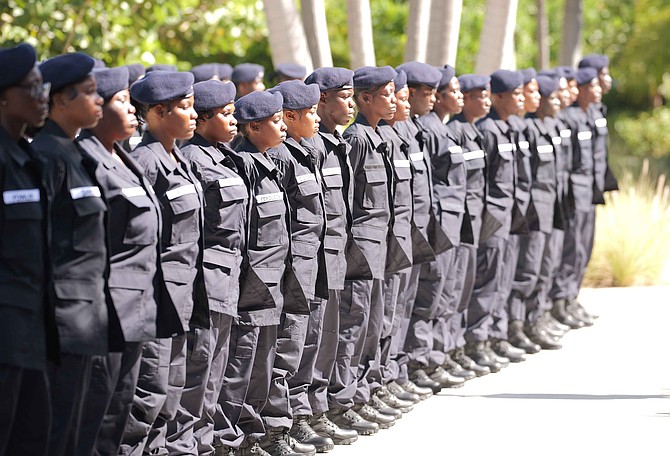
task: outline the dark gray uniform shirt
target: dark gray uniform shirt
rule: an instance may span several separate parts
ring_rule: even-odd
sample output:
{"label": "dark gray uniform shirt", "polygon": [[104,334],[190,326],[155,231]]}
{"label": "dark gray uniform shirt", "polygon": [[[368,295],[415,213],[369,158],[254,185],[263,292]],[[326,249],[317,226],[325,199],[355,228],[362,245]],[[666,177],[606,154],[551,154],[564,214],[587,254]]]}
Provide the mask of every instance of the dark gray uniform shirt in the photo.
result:
{"label": "dark gray uniform shirt", "polygon": [[[539,231],[550,234],[554,225],[554,206],[556,199],[556,172],[555,147],[561,148],[560,137],[555,136],[555,132],[547,128],[543,120],[530,113],[525,120],[528,126],[528,137],[530,145],[532,182],[531,189],[531,209],[527,215],[530,230]],[[558,146],[554,146],[555,138],[558,138]]]}

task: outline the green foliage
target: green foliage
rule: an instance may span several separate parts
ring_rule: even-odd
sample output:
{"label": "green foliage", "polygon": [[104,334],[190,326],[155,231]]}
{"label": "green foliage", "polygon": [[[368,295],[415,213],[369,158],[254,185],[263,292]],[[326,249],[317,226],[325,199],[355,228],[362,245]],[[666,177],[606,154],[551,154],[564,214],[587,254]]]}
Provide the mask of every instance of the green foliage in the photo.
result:
{"label": "green foliage", "polygon": [[670,188],[666,183],[664,174],[656,180],[649,172],[649,163],[645,162],[642,172],[636,180],[630,173],[620,180],[620,190],[606,195],[606,205],[597,207],[595,242],[593,253],[584,281],[584,286],[627,286],[660,284],[668,270],[670,254]]}
{"label": "green foliage", "polygon": [[632,115],[623,115],[618,118],[614,124],[617,133],[631,154],[640,156],[657,158],[670,155],[670,135],[667,134],[670,130],[670,107],[660,107],[648,112],[644,112]]}

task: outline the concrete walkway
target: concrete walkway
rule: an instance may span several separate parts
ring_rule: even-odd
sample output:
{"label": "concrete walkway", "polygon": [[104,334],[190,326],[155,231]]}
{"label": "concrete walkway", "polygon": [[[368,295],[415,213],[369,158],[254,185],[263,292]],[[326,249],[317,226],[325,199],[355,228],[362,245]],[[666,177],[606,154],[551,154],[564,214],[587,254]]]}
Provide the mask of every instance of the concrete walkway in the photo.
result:
{"label": "concrete walkway", "polygon": [[583,290],[580,299],[587,309],[601,316],[593,327],[572,331],[563,338],[563,349],[556,351],[545,351],[529,356],[526,362],[512,365],[501,372],[472,380],[460,389],[447,390],[419,404],[393,427],[368,437],[361,437],[352,446],[339,446],[329,454],[337,456],[380,455],[494,455],[498,456],[581,455],[624,455],[631,456],[670,455],[670,320],[670,287]]}

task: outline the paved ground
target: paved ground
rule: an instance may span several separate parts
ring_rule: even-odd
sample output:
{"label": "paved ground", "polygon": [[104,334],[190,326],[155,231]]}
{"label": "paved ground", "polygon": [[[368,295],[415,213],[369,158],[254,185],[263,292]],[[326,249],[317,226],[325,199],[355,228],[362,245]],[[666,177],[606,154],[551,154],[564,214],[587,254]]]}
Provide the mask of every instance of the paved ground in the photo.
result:
{"label": "paved ground", "polygon": [[532,356],[524,363],[512,365],[501,372],[473,380],[460,389],[448,390],[419,404],[393,427],[374,436],[362,437],[352,446],[337,447],[331,454],[337,456],[380,455],[494,455],[498,456],[575,455],[599,456],[604,455],[670,455],[670,287],[651,287],[646,288],[583,290],[580,300],[588,310],[601,316],[595,326],[570,332],[563,339],[563,350],[544,351]]}

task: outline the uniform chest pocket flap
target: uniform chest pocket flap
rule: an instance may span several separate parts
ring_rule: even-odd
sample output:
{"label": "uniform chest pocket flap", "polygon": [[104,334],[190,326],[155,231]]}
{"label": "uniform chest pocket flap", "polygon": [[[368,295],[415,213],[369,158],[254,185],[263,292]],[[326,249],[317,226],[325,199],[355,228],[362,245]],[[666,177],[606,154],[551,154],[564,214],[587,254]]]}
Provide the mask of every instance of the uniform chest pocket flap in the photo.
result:
{"label": "uniform chest pocket flap", "polygon": [[387,176],[385,168],[381,164],[381,167],[369,168],[364,169],[365,180],[366,182],[363,206],[367,208],[387,208],[387,194],[386,190]]}
{"label": "uniform chest pocket flap", "polygon": [[123,198],[128,202],[128,219],[126,222],[126,228],[123,241],[125,244],[140,245],[150,245],[157,240],[157,217],[151,210],[154,205],[152,200],[145,194]]}
{"label": "uniform chest pocket flap", "polygon": [[169,203],[173,213],[176,215],[181,215],[194,210],[198,209],[201,205],[196,193],[191,194],[183,195],[169,201]]}
{"label": "uniform chest pocket flap", "polygon": [[40,203],[36,202],[34,203],[27,203],[13,204],[4,206],[4,217],[3,236],[0,240],[2,247],[2,253],[5,258],[32,258],[35,245],[35,236],[40,236],[42,229],[41,221],[43,217],[43,212]]}
{"label": "uniform chest pocket flap", "polygon": [[239,184],[231,185],[222,185],[221,182],[229,179],[220,179],[219,190],[222,201],[228,202],[239,201],[248,198],[247,189],[239,177]]}
{"label": "uniform chest pocket flap", "polygon": [[86,198],[74,199],[72,203],[78,217],[73,226],[73,249],[82,252],[98,252],[103,250],[105,245],[103,219],[103,214],[107,209],[105,204],[100,197],[87,197]]}
{"label": "uniform chest pocket flap", "polygon": [[[498,151],[499,155],[503,160],[507,161],[511,161],[515,158],[514,157],[513,151],[510,144],[503,144],[498,146]],[[511,147],[504,147],[506,146],[510,146]]]}
{"label": "uniform chest pocket flap", "polygon": [[[256,206],[259,218],[258,222],[257,239],[257,245],[266,247],[280,245],[284,242],[286,228],[284,224],[283,219],[286,213],[286,208],[282,197],[280,199],[258,202]],[[278,193],[278,198],[282,195]]]}
{"label": "uniform chest pocket flap", "polygon": [[302,196],[310,196],[318,194],[320,191],[320,185],[316,182],[315,175],[311,173],[308,174],[300,175],[296,176],[299,191]]}
{"label": "uniform chest pocket flap", "polygon": [[342,188],[343,186],[343,180],[341,174],[337,174],[339,175],[327,175],[329,176],[324,175],[323,179],[324,179],[325,186],[328,188]]}
{"label": "uniform chest pocket flap", "polygon": [[409,161],[407,161],[407,166],[395,166],[394,171],[396,179],[402,181],[409,180],[412,176],[411,169],[409,166]]}

